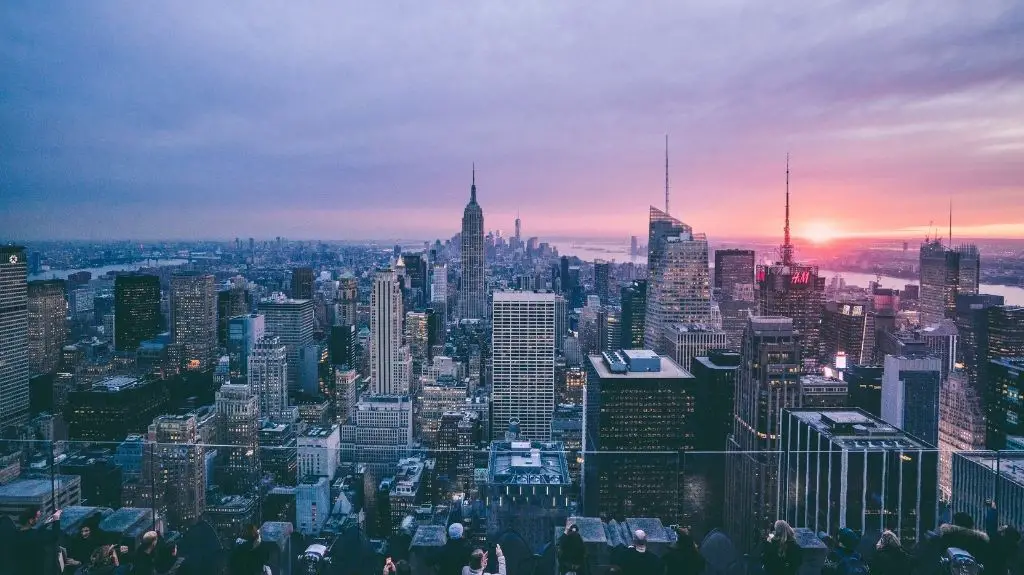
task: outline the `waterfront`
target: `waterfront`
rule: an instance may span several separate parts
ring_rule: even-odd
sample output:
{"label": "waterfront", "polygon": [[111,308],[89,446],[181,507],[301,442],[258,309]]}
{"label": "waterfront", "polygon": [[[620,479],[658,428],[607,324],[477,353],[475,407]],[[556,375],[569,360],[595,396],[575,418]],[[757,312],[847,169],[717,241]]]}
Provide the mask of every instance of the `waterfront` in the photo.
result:
{"label": "waterfront", "polygon": [[136,271],[142,268],[166,267],[182,265],[189,262],[185,259],[150,259],[132,263],[114,264],[106,266],[63,270],[49,270],[35,274],[30,274],[27,280],[66,279],[71,274],[83,271],[90,272],[93,278],[99,277],[110,272],[121,271]]}

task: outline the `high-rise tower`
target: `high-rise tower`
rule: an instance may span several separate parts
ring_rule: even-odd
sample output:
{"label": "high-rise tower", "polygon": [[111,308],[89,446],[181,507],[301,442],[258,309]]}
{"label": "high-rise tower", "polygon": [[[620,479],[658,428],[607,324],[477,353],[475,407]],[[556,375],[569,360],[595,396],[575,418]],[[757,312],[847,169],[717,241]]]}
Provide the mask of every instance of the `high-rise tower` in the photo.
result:
{"label": "high-rise tower", "polygon": [[212,368],[218,350],[217,339],[217,314],[216,289],[213,275],[198,273],[187,273],[171,276],[171,317],[173,341],[181,346],[184,368],[195,371],[205,371]]}
{"label": "high-rise tower", "polygon": [[396,273],[392,270],[377,270],[371,295],[370,350],[371,393],[378,395],[398,395],[408,393],[407,378],[403,389],[402,377],[399,377],[399,357],[403,335],[403,308],[401,287]]}
{"label": "high-rise tower", "polygon": [[711,293],[708,244],[706,236],[701,233],[694,233],[691,227],[652,206],[650,210],[648,254],[648,277],[645,320],[645,347],[661,353],[665,352],[662,340],[666,329],[675,324],[709,323],[711,319]]}
{"label": "high-rise tower", "polygon": [[24,248],[19,246],[0,246],[0,359],[0,413],[0,430],[8,426],[24,423],[27,419],[29,411],[29,382],[27,296],[27,262]]}
{"label": "high-rise tower", "polygon": [[484,319],[486,315],[485,267],[484,244],[484,223],[482,209],[477,202],[474,166],[470,200],[464,211],[461,236],[462,246],[462,274],[460,319]]}
{"label": "high-rise tower", "polygon": [[293,392],[302,389],[302,383],[309,374],[303,372],[300,354],[306,354],[302,350],[310,348],[314,343],[314,304],[312,300],[299,300],[284,297],[280,292],[262,300],[258,305],[259,313],[264,315],[265,334],[280,337],[280,343],[285,345],[287,349],[288,377],[288,390]]}
{"label": "high-rise tower", "polygon": [[789,164],[787,155],[786,178],[786,193],[784,241],[780,249],[780,260],[771,265],[758,265],[755,276],[759,311],[760,315],[792,318],[794,328],[799,334],[803,361],[813,363],[819,359],[821,313],[824,302],[824,278],[819,276],[818,266],[796,263],[790,234],[789,205]]}
{"label": "high-rise tower", "polygon": [[920,320],[923,327],[937,323],[943,319],[956,317],[956,302],[958,295],[979,294],[980,256],[976,246],[970,244],[946,248],[938,238],[922,245],[920,249]]}
{"label": "high-rise tower", "polygon": [[64,280],[43,280],[28,282],[28,327],[29,367],[31,373],[36,374],[52,373],[56,371],[61,359],[61,352],[67,336],[66,322],[68,309],[66,298],[65,284]]}
{"label": "high-rise tower", "polygon": [[116,276],[114,284],[115,307],[114,320],[114,343],[116,351],[134,352],[142,342],[155,337],[160,331],[161,314],[160,309],[161,297],[160,278],[154,275],[124,274]]}

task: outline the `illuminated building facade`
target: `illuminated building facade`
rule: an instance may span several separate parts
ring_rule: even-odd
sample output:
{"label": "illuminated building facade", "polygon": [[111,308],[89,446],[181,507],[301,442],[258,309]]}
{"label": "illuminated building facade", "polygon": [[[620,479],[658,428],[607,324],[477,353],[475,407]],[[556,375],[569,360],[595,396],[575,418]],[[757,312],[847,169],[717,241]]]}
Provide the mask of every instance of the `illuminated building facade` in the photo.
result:
{"label": "illuminated building facade", "polygon": [[47,374],[55,372],[59,366],[67,336],[67,318],[68,308],[66,297],[65,282],[61,280],[43,280],[28,282],[27,299],[29,369],[31,374]]}
{"label": "illuminated building facade", "polygon": [[171,318],[172,336],[175,343],[181,345],[183,368],[192,371],[209,371],[215,366],[218,351],[217,334],[217,303],[214,275],[199,273],[174,274],[171,279]]}
{"label": "illuminated building facade", "polygon": [[956,299],[961,294],[978,294],[980,271],[980,255],[976,246],[968,244],[949,248],[943,245],[939,238],[922,245],[920,249],[920,317],[921,325],[927,326],[948,318],[956,318]]}

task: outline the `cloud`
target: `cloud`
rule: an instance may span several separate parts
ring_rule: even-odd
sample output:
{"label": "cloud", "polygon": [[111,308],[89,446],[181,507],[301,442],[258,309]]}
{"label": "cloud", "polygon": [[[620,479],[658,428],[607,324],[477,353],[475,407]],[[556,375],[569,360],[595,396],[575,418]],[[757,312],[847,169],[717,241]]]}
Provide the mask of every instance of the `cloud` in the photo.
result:
{"label": "cloud", "polygon": [[782,184],[782,158],[793,152],[795,219],[841,219],[843,229],[900,229],[941,217],[948,196],[998,199],[972,203],[959,216],[970,226],[1024,218],[1023,167],[1015,154],[1024,142],[1024,64],[1019,56],[1019,30],[1024,29],[1024,7],[1008,0],[975,5],[880,1],[838,2],[548,2],[538,0],[480,3],[303,4],[166,2],[162,3],[104,2],[65,6],[20,2],[10,5],[0,26],[0,64],[6,83],[0,94],[0,225],[16,238],[132,236],[239,235],[353,237],[453,234],[468,194],[468,166],[477,161],[484,214],[523,212],[524,232],[555,235],[588,220],[601,236],[642,232],[647,203],[659,203],[662,192],[662,136],[671,132],[673,205],[690,224],[716,235],[774,233]]}

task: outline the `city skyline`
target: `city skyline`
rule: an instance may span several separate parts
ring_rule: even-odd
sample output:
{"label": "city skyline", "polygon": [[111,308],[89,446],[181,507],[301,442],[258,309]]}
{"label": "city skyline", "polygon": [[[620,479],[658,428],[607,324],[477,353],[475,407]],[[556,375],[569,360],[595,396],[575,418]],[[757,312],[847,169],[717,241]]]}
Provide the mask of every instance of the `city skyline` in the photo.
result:
{"label": "city skyline", "polygon": [[292,18],[265,8],[240,15],[226,7],[205,7],[200,19],[192,9],[169,4],[145,11],[132,6],[82,6],[73,13],[28,5],[13,7],[1,27],[0,62],[13,80],[0,116],[7,127],[0,165],[5,176],[0,225],[17,239],[147,237],[248,237],[265,230],[290,238],[446,237],[457,230],[467,168],[477,162],[489,221],[510,232],[518,211],[525,236],[641,235],[648,205],[663,206],[663,136],[671,134],[672,214],[715,237],[779,236],[785,153],[792,152],[793,233],[796,238],[922,236],[932,220],[943,229],[950,199],[954,207],[954,236],[1024,238],[1020,124],[1023,69],[1014,53],[1014,31],[1024,26],[1024,10],[1007,2],[974,9],[914,9],[914,4],[669,6],[565,5],[489,5],[452,13],[438,6],[407,22],[379,8]]}

